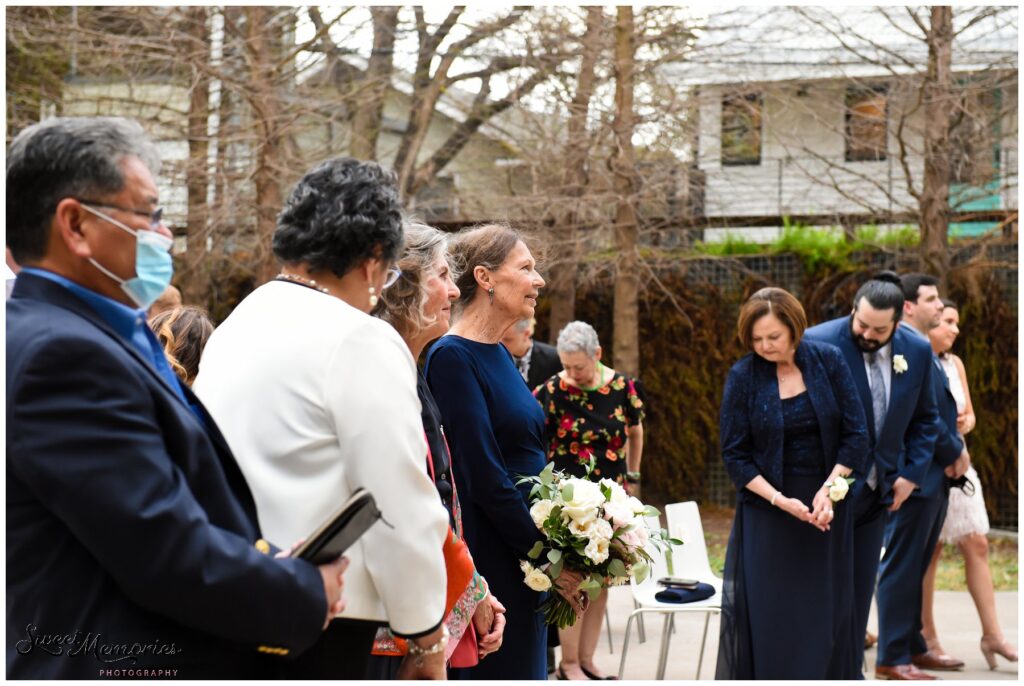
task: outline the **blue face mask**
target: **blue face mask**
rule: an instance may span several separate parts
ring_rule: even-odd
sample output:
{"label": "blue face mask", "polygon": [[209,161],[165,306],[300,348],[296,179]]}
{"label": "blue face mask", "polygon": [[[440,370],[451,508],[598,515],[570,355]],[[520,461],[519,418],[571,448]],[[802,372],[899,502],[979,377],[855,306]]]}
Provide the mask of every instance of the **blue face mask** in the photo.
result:
{"label": "blue face mask", "polygon": [[137,231],[118,221],[88,206],[83,204],[84,209],[117,227],[133,235],[136,239],[135,277],[124,281],[90,257],[90,263],[110,278],[118,282],[121,288],[132,301],[141,309],[148,309],[165,290],[170,285],[173,274],[173,261],[170,252],[173,242],[171,238],[150,230]]}

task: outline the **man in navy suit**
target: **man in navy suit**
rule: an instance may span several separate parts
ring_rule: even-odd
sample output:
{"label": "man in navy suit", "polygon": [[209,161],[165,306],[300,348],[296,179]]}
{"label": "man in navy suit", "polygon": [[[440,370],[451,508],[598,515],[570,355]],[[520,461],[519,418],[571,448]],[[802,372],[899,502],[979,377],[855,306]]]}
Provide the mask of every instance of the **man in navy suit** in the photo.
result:
{"label": "man in navy suit", "polygon": [[20,679],[140,677],[265,677],[267,656],[299,653],[317,642],[329,617],[340,611],[343,560],[318,568],[298,559],[275,559],[260,536],[253,499],[228,446],[198,399],[177,381],[145,319],[145,310],[170,281],[170,233],[161,221],[153,173],[159,160],[139,125],[119,118],[52,119],[24,130],[12,143],[7,156],[7,244],[22,269],[7,307],[6,405],[7,677]]}
{"label": "man in navy suit", "polygon": [[[921,590],[924,577],[944,522],[948,503],[948,476],[957,477],[967,471],[970,458],[956,427],[957,409],[944,371],[933,353],[929,368],[941,420],[935,445],[934,454],[919,488],[897,513],[892,514],[885,533],[885,553],[880,565],[877,596],[880,628],[876,673],[888,674],[896,667],[907,665],[936,670],[963,669],[964,663],[954,658],[929,651],[921,633]],[[902,329],[930,345],[927,332],[939,325],[943,308],[938,289],[938,280],[926,274],[908,274],[900,278],[905,300]]]}
{"label": "man in navy suit", "polygon": [[[854,509],[854,620],[849,638],[857,655],[863,660],[863,645],[888,513],[898,512],[924,481],[932,460],[937,433],[938,416],[932,386],[931,366],[932,352],[927,342],[898,326],[903,311],[904,299],[897,275],[885,271],[865,283],[855,294],[852,314],[809,328],[804,335],[809,339],[827,342],[840,348],[849,366],[866,414],[871,444],[871,455],[864,473],[854,473],[856,480],[847,499]],[[924,673],[908,664],[894,679]]]}

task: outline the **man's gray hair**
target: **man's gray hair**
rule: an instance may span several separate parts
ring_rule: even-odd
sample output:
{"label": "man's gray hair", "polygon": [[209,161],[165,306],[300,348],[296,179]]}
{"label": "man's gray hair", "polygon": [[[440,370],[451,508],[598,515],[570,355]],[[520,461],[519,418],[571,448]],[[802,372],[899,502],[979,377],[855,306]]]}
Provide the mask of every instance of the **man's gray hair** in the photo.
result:
{"label": "man's gray hair", "polygon": [[566,353],[583,352],[589,357],[594,357],[600,344],[598,336],[594,328],[589,324],[582,321],[574,321],[567,324],[559,333],[556,346],[559,353]]}
{"label": "man's gray hair", "polygon": [[49,225],[58,203],[65,198],[98,199],[123,191],[124,179],[121,166],[125,158],[136,157],[156,176],[161,162],[155,146],[138,123],[129,119],[110,117],[53,118],[28,127],[15,138],[8,150],[6,165],[7,181],[7,244],[18,262],[36,260],[44,256],[49,238]]}

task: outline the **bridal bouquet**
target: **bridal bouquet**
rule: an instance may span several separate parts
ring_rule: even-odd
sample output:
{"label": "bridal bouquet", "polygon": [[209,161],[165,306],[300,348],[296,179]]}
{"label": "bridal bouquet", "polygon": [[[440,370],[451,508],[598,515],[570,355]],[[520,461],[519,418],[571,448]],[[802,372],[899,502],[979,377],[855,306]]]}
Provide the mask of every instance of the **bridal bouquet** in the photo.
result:
{"label": "bridal bouquet", "polygon": [[[522,478],[519,483],[534,483],[530,496],[532,519],[544,537],[527,553],[531,561],[521,561],[525,583],[533,590],[541,592],[549,590],[564,571],[571,570],[584,576],[580,588],[593,598],[605,587],[628,583],[630,577],[642,582],[649,573],[651,558],[644,547],[651,541],[658,548],[682,543],[669,537],[664,529],[649,529],[643,516],[657,516],[659,511],[631,496],[615,481],[603,479],[598,482],[568,476],[553,469],[550,462],[538,476]],[[547,624],[564,628],[575,623],[576,614],[569,602],[557,593],[553,593],[543,607]]]}

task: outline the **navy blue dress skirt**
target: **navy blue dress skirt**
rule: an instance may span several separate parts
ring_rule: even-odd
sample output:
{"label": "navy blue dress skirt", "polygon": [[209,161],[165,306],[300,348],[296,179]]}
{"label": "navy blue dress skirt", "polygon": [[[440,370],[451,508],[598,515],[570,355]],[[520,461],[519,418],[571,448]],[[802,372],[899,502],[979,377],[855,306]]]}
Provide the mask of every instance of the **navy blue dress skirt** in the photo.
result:
{"label": "navy blue dress skirt", "polygon": [[[846,501],[836,504],[830,532],[822,532],[745,489],[738,494],[737,510],[727,551],[724,580],[722,625],[716,679],[857,679],[850,629],[852,614],[852,510]],[[786,496],[799,499],[813,510],[812,499],[828,475],[816,416],[806,392],[782,401],[784,425],[784,482],[781,490]]]}

